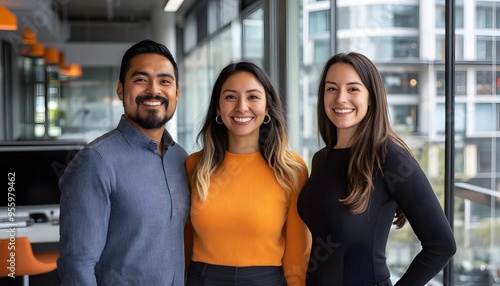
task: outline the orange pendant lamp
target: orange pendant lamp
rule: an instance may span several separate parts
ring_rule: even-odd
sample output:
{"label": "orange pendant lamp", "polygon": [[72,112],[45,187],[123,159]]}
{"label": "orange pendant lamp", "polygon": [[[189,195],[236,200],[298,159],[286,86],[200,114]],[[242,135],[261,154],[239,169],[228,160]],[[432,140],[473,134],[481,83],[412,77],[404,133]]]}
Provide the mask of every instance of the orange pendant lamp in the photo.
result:
{"label": "orange pendant lamp", "polygon": [[36,34],[32,29],[28,28],[24,28],[22,31],[22,43],[25,44],[29,45],[36,44],[37,42],[37,38]]}
{"label": "orange pendant lamp", "polygon": [[35,57],[43,57],[45,52],[45,49],[43,44],[40,43],[30,44],[30,51],[29,55]]}
{"label": "orange pendant lamp", "polygon": [[63,52],[59,53],[59,70],[61,75],[66,77],[73,78],[79,77],[82,75],[82,71],[80,65],[76,64],[72,64],[68,65],[65,62],[65,56]]}
{"label": "orange pendant lamp", "polygon": [[60,61],[59,52],[57,49],[53,48],[45,48],[44,51],[44,60],[46,64],[51,64],[55,65],[59,64]]}
{"label": "orange pendant lamp", "polygon": [[18,29],[17,18],[12,12],[2,5],[0,5],[0,30],[16,30]]}

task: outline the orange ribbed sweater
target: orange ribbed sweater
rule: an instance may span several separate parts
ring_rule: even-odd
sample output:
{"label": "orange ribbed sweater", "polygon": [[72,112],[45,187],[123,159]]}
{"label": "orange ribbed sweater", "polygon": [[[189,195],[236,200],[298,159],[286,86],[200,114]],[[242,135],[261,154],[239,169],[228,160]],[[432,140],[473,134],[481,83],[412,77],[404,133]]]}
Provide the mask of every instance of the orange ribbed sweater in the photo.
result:
{"label": "orange ribbed sweater", "polygon": [[[224,161],[212,177],[206,201],[200,201],[195,187],[191,184],[191,204],[190,219],[192,228],[188,227],[186,234],[186,248],[191,261],[195,261],[219,265],[232,266],[283,266],[288,285],[305,285],[305,279],[311,242],[310,233],[297,212],[297,198],[308,176],[307,167],[304,161],[298,154],[293,153],[304,169],[299,176],[299,186],[291,195],[287,194],[277,181],[272,170],[259,152],[248,154],[235,154],[226,152]],[[191,178],[201,153],[197,152],[189,156],[186,161],[187,178]],[[188,253],[192,242],[192,254]]]}

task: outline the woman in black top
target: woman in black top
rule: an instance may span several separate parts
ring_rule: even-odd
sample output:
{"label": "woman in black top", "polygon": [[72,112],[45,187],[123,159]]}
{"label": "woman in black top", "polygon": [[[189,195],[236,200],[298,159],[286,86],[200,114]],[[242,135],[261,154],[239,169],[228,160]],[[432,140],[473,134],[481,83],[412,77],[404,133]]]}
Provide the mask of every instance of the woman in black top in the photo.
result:
{"label": "woman in black top", "polygon": [[428,180],[407,146],[391,129],[388,114],[388,108],[384,84],[381,76],[374,64],[365,56],[358,53],[338,54],[329,59],[323,70],[318,92],[318,117],[319,131],[327,146],[313,155],[312,172],[299,198],[298,210],[301,217],[311,230],[313,243],[310,257],[307,284],[312,286],[335,285],[363,286],[368,285],[391,285],[390,273],[386,263],[385,251],[391,224],[395,224],[400,229],[408,219],[414,232],[421,242],[423,248],[414,259],[396,285],[425,285],[445,266],[456,251],[456,245],[451,228]]}

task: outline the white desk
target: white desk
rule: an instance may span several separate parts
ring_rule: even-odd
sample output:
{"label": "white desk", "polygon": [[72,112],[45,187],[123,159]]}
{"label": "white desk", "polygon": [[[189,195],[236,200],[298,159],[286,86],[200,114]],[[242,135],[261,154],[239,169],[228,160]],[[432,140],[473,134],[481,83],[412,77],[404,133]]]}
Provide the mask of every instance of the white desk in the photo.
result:
{"label": "white desk", "polygon": [[[0,229],[0,238],[10,238],[14,232],[16,237],[27,236],[32,244],[43,243],[59,243],[59,225],[55,225],[50,222],[51,218],[59,218],[59,205],[51,205],[51,206],[32,208],[21,207],[16,209],[15,217],[16,221],[24,220],[22,218],[29,218],[29,213],[45,213],[50,220],[47,222],[34,223],[31,225],[26,227],[8,228]],[[0,208],[0,219],[4,220],[8,218],[6,208]]]}
{"label": "white desk", "polygon": [[35,223],[30,226],[17,228],[7,229],[0,229],[0,238],[7,238],[11,237],[12,229],[14,232],[16,237],[24,236],[28,237],[31,243],[53,243],[59,241],[59,225],[54,225],[49,222],[44,223]]}

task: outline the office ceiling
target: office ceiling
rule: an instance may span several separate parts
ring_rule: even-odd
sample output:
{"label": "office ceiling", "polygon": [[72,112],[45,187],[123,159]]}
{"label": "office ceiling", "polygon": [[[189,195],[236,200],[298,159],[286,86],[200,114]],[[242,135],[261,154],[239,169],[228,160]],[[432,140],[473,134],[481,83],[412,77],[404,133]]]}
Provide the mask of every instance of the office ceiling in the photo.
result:
{"label": "office ceiling", "polygon": [[114,22],[127,21],[147,21],[150,19],[151,11],[154,9],[162,9],[166,2],[165,0],[70,0],[60,1],[54,0],[59,3],[67,2],[67,5],[60,5],[64,14],[64,9],[67,9],[67,16],[69,21],[110,21]]}
{"label": "office ceiling", "polygon": [[[61,18],[66,18],[70,21],[146,21],[150,19],[150,14],[153,9],[162,9],[168,0],[0,0],[0,4],[14,11],[22,11],[43,12],[43,7],[50,6],[58,13]],[[196,2],[196,0],[185,0],[178,11],[181,14]]]}
{"label": "office ceiling", "polygon": [[[104,31],[109,26],[111,33],[115,33],[112,28],[120,26],[124,29],[128,29],[137,23],[144,26],[150,23],[152,14],[155,9],[162,10],[168,0],[0,0],[0,4],[5,6],[17,16],[20,30],[25,27],[29,27],[36,31],[39,38],[47,42],[63,42],[69,39],[70,35],[76,30],[91,27],[95,30]],[[185,0],[175,15],[177,23],[181,23],[184,15],[198,0]]]}
{"label": "office ceiling", "polygon": [[[51,0],[61,7],[62,17],[66,13],[68,21],[98,21],[121,22],[131,22],[150,21],[152,10],[157,9],[162,10],[168,0]],[[198,0],[184,0],[184,2],[180,7],[176,14],[179,20]],[[51,1],[49,0],[40,0],[43,1]]]}

